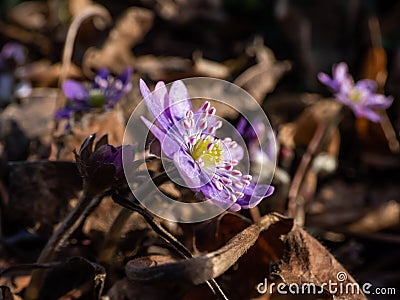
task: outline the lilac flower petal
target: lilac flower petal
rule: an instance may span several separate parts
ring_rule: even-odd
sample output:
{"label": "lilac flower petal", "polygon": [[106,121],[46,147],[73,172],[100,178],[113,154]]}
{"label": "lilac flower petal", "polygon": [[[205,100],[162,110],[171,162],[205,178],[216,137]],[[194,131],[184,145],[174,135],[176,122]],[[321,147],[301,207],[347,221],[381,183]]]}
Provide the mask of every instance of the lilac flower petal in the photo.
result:
{"label": "lilac flower petal", "polygon": [[155,125],[145,118],[146,117],[141,116],[141,119],[153,134],[160,142],[163,141],[166,134]]}
{"label": "lilac flower petal", "polygon": [[375,92],[377,89],[377,85],[375,81],[367,79],[365,79],[358,81],[355,85],[355,87],[359,90],[366,90],[370,92]]}
{"label": "lilac flower petal", "polygon": [[66,80],[63,84],[62,86],[64,93],[67,97],[68,98],[73,101],[87,101],[89,97],[89,94],[87,89],[80,83],[74,80]]}
{"label": "lilac flower petal", "polygon": [[338,81],[341,82],[343,82],[349,79],[348,67],[346,63],[342,62],[333,67],[333,78]]}
{"label": "lilac flower petal", "polygon": [[178,152],[181,147],[180,146],[170,135],[163,132],[162,130],[142,116],[141,119],[153,134],[160,142],[162,150],[165,154],[167,157],[172,158],[176,152]]}
{"label": "lilac flower petal", "polygon": [[382,110],[389,108],[392,104],[393,100],[393,97],[386,97],[383,95],[378,94],[374,94],[369,97],[368,105],[370,108]]}
{"label": "lilac flower petal", "polygon": [[244,192],[245,196],[241,198],[239,198],[237,202],[241,207],[245,209],[254,207],[260,203],[264,198],[270,196],[274,191],[274,187],[269,185],[260,184],[255,186],[252,182],[252,184],[244,189]]}
{"label": "lilac flower petal", "polygon": [[71,116],[73,111],[69,108],[66,108],[58,110],[55,114],[55,118],[58,119],[69,119]]}
{"label": "lilac flower petal", "polygon": [[238,122],[236,126],[236,128],[240,135],[244,137],[243,138],[246,138],[243,136],[245,136],[246,129],[248,122],[246,118],[245,117],[241,117]]}
{"label": "lilac flower petal", "polygon": [[0,56],[4,59],[13,59],[17,65],[21,65],[25,63],[26,57],[25,50],[23,46],[21,44],[12,42],[8,42],[3,46]]}
{"label": "lilac flower petal", "polygon": [[126,86],[130,81],[133,71],[134,70],[130,67],[128,67],[116,78],[119,79],[121,81],[124,86]]}
{"label": "lilac flower petal", "polygon": [[353,109],[354,113],[356,116],[357,117],[363,117],[368,119],[373,122],[377,122],[376,123],[381,121],[381,116],[377,113],[372,110],[368,109],[362,109],[357,108]]}
{"label": "lilac flower petal", "polygon": [[202,176],[202,172],[197,164],[189,154],[186,151],[180,150],[174,154],[173,160],[182,178],[188,187],[192,189],[196,189],[205,184],[201,182]]}
{"label": "lilac flower petal", "polygon": [[152,115],[154,119],[158,119],[163,114],[164,110],[163,104],[151,93],[149,89],[145,83],[141,78],[140,80],[140,90],[145,102],[148,109]]}
{"label": "lilac flower petal", "polygon": [[168,107],[169,105],[168,92],[166,87],[163,81],[159,81],[156,85],[154,90],[154,94],[158,100],[159,98],[161,103],[164,109]]}
{"label": "lilac flower petal", "polygon": [[109,70],[106,68],[100,68],[96,74],[96,77],[99,77],[103,79],[107,79],[110,74]]}
{"label": "lilac flower petal", "polygon": [[169,106],[171,111],[171,115],[175,117],[176,120],[182,120],[185,116],[187,111],[193,110],[189,95],[187,89],[182,81],[179,80],[174,82],[171,86],[169,94]]}
{"label": "lilac flower petal", "polygon": [[324,84],[334,91],[336,91],[340,88],[339,87],[338,83],[326,74],[321,72],[317,74],[317,76],[320,82]]}
{"label": "lilac flower petal", "polygon": [[214,186],[212,182],[209,182],[201,187],[200,189],[204,196],[209,199],[216,205],[223,209],[228,209],[232,211],[239,211],[241,208],[241,206],[236,204],[231,200],[230,199],[230,195],[226,190],[222,190],[220,191]]}

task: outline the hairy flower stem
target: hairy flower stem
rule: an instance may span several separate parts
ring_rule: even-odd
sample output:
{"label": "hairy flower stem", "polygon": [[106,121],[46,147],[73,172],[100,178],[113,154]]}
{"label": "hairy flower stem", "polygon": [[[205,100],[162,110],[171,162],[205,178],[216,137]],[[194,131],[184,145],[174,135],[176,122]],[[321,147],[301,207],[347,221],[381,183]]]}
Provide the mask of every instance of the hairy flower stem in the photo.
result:
{"label": "hairy flower stem", "polygon": [[[170,233],[150,214],[138,204],[133,201],[129,199],[122,198],[121,196],[114,194],[113,198],[115,202],[130,210],[137,212],[143,217],[154,231],[162,238],[171,245],[176,252],[183,258],[192,258],[193,256],[191,252],[178,240]],[[214,278],[206,282],[210,288],[217,297],[222,300],[226,300],[228,299]]]}
{"label": "hairy flower stem", "polygon": [[297,225],[303,226],[304,218],[298,218],[297,214],[298,210],[299,195],[298,195],[302,184],[306,175],[310,168],[311,163],[317,154],[321,147],[325,142],[329,134],[334,127],[338,124],[346,110],[345,106],[341,105],[341,107],[338,111],[335,116],[331,118],[328,122],[319,123],[317,128],[309,144],[306,152],[303,156],[294,176],[291,184],[289,189],[288,198],[288,213],[289,217],[295,218],[296,223],[301,223]]}
{"label": "hairy flower stem", "polygon": [[[87,216],[86,212],[91,209],[92,205],[97,205],[99,200],[103,196],[96,195],[96,196],[84,194],[80,198],[77,205],[71,211],[64,220],[58,229],[54,233],[48,241],[38,258],[36,263],[45,263],[50,261],[53,259],[54,255],[67,240],[76,229],[80,226],[82,222]],[[31,281],[25,292],[25,299],[30,300],[38,299],[40,286],[42,282],[44,271],[42,270],[37,270],[32,273]]]}
{"label": "hairy flower stem", "polygon": [[[104,264],[110,264],[115,253],[117,245],[118,240],[120,239],[121,233],[126,223],[129,219],[133,212],[134,211],[124,208],[122,208],[118,215],[112,224],[106,236],[101,250],[99,256],[99,261]],[[140,186],[134,193],[138,196],[134,198],[143,197],[148,197],[152,195],[155,190],[153,187],[155,186],[159,186],[170,180],[166,173],[163,173],[159,175]]]}

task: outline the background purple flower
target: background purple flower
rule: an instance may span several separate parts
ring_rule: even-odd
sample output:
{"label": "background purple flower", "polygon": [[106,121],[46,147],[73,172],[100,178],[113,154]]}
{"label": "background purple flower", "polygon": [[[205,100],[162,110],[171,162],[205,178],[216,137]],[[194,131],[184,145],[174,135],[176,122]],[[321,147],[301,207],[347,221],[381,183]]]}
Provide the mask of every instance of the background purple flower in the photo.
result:
{"label": "background purple flower", "polygon": [[215,116],[216,109],[211,106],[209,102],[205,102],[198,110],[194,111],[186,88],[182,81],[175,81],[168,92],[163,82],[157,83],[155,90],[152,94],[145,83],[141,80],[140,88],[148,109],[155,120],[154,124],[142,116],[142,119],[160,143],[162,152],[173,161],[180,175],[188,187],[204,196],[220,207],[234,211],[255,206],[265,197],[270,195],[273,191],[273,187],[266,185],[255,185],[251,182],[252,176],[248,174],[243,174],[236,168],[243,156],[243,148],[230,138],[221,139],[215,136],[217,130],[222,126],[222,122],[217,120]]}
{"label": "background purple flower", "polygon": [[9,43],[4,44],[0,53],[0,70],[4,70],[8,68],[13,68],[20,65],[24,64],[26,60],[26,54],[24,46],[18,43],[13,42],[9,42]]}
{"label": "background purple flower", "polygon": [[[275,145],[273,141],[273,137],[268,135],[273,134],[272,130],[268,131],[263,122],[258,118],[255,119],[250,122],[245,118],[241,117],[237,123],[236,128],[240,134],[242,136],[249,151],[249,157],[251,161],[255,161],[260,163],[264,163],[267,161],[273,161],[275,158]],[[261,147],[262,143],[265,147]]]}
{"label": "background purple flower", "polygon": [[343,62],[336,65],[334,65],[332,69],[332,78],[324,73],[319,73],[318,76],[319,80],[333,91],[335,98],[342,103],[352,109],[356,117],[364,117],[374,122],[379,122],[381,119],[380,115],[375,110],[383,110],[389,108],[393,101],[393,97],[387,97],[376,93],[377,85],[374,81],[366,79],[354,83],[353,77],[349,73],[347,64]]}
{"label": "background purple flower", "polygon": [[93,108],[102,108],[109,109],[113,108],[118,101],[131,89],[131,84],[130,80],[132,75],[132,68],[126,68],[123,73],[116,77],[111,76],[108,70],[102,67],[97,73],[90,87],[75,80],[66,80],[63,84],[63,90],[69,101],[66,108],[61,109],[55,113],[55,117],[58,119],[69,119],[74,111],[75,112],[89,110]]}

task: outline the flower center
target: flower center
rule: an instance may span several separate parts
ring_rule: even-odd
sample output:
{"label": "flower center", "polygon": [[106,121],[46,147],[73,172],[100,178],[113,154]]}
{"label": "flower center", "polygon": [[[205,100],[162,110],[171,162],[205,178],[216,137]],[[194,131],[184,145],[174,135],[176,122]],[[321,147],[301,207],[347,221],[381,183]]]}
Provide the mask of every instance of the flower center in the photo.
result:
{"label": "flower center", "polygon": [[222,162],[223,154],[223,148],[222,144],[219,140],[215,140],[212,136],[202,136],[196,140],[194,144],[191,151],[191,155],[195,161],[207,167],[214,167]]}
{"label": "flower center", "polygon": [[99,89],[94,89],[90,91],[89,96],[89,103],[92,107],[96,108],[100,108],[104,106],[106,103],[106,99],[103,94]]}
{"label": "flower center", "polygon": [[352,103],[356,103],[360,102],[361,98],[362,98],[362,94],[356,89],[355,88],[351,90],[349,94],[349,99]]}

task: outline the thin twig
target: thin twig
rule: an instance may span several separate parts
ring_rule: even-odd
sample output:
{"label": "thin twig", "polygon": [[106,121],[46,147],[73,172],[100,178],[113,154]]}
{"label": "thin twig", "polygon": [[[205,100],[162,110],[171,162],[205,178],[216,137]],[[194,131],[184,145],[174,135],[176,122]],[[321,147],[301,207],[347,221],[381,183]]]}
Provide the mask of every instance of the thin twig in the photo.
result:
{"label": "thin twig", "polygon": [[381,114],[382,119],[380,123],[381,127],[386,138],[388,143],[388,146],[390,150],[393,154],[398,154],[400,151],[400,146],[395,129],[394,129],[392,124],[386,112],[387,111],[382,111]]}
{"label": "thin twig", "polygon": [[[150,226],[157,234],[171,245],[176,252],[184,258],[192,258],[193,256],[191,252],[178,240],[170,233],[150,214],[139,205],[129,199],[126,199],[118,195],[114,194],[112,197],[115,202],[121,205],[126,208],[137,212],[144,217],[144,218]],[[224,300],[228,300],[221,288],[215,280],[216,279],[212,279],[206,282],[211,289],[219,299]]]}
{"label": "thin twig", "polygon": [[[112,19],[108,11],[103,7],[99,5],[91,5],[75,16],[68,30],[65,43],[62,59],[62,65],[60,73],[59,82],[59,86],[65,81],[66,77],[71,65],[72,53],[73,55],[74,42],[79,28],[82,23],[87,19],[93,17],[97,17],[101,18],[103,22],[107,25],[112,23]],[[57,99],[57,109],[64,107],[65,103],[64,104],[65,99],[59,95]]]}
{"label": "thin twig", "polygon": [[317,128],[309,144],[306,152],[303,156],[301,160],[300,164],[296,171],[289,189],[288,198],[288,216],[296,219],[297,205],[298,196],[301,186],[314,158],[322,144],[324,143],[331,128],[337,125],[344,112],[345,108],[343,105],[338,112],[332,119],[327,122],[319,123]]}

